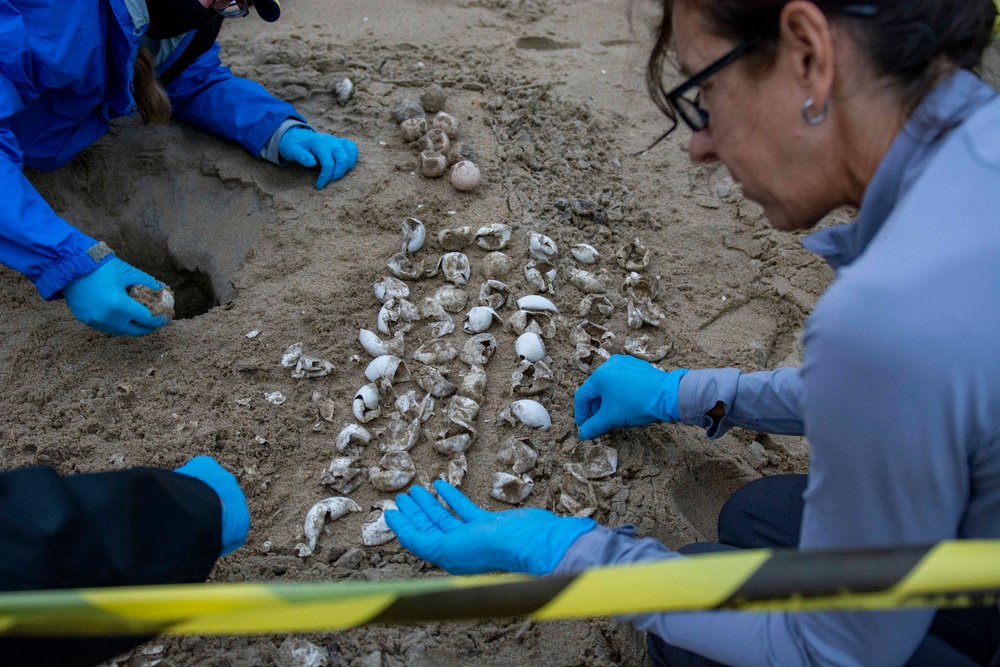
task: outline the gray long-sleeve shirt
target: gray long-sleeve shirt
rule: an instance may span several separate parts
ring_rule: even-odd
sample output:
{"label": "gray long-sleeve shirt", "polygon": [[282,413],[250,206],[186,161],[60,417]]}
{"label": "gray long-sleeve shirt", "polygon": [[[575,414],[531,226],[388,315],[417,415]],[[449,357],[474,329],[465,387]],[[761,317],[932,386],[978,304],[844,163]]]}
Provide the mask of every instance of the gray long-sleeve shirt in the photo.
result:
{"label": "gray long-sleeve shirt", "polygon": [[[943,81],[923,102],[891,146],[866,190],[857,221],[812,234],[804,245],[824,256],[839,273],[805,325],[803,367],[748,374],[732,369],[694,370],[680,384],[680,420],[707,428],[709,437],[717,437],[734,425],[767,432],[804,434],[811,444],[811,463],[799,546],[802,550],[929,543],[952,538],[1000,538],[1000,125],[1000,98],[972,74],[963,70]],[[752,613],[721,611],[643,615],[630,620],[671,643],[731,665],[888,665],[905,663],[927,631],[934,610],[891,612]],[[555,571],[564,573],[599,565],[679,556],[652,539],[634,540],[627,531],[599,527],[575,541]],[[716,425],[704,413],[722,401],[726,416]]]}

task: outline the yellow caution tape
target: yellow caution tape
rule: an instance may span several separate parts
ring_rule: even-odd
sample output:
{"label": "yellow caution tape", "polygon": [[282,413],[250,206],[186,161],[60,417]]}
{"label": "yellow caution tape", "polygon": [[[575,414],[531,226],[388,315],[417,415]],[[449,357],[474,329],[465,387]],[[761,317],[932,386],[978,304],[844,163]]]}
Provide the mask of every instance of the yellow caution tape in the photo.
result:
{"label": "yellow caution tape", "polygon": [[724,609],[805,611],[825,609],[860,610],[994,605],[1000,600],[1000,540],[947,541],[931,546],[868,550],[809,552],[760,550],[721,552],[691,557],[589,569],[578,574],[541,577],[494,575],[471,577],[433,577],[404,581],[294,584],[200,584],[0,593],[0,634],[30,636],[127,635],[168,634],[227,635],[342,630],[373,623],[388,624],[508,617],[524,617],[541,620],[631,615],[664,611]]}

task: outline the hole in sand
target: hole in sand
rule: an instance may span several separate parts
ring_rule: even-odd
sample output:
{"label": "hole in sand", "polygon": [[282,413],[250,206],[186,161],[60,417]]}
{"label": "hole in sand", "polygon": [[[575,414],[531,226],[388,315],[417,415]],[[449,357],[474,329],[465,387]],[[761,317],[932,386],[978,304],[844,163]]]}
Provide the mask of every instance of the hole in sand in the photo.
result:
{"label": "hole in sand", "polygon": [[516,43],[517,48],[528,50],[543,51],[580,48],[580,44],[572,42],[559,42],[548,37],[531,36],[518,39]]}
{"label": "hole in sand", "polygon": [[677,507],[694,528],[709,541],[717,540],[717,526],[719,513],[727,500],[737,489],[758,477],[752,470],[745,470],[734,462],[720,459],[707,461],[689,466],[675,474],[675,480],[671,492]]}

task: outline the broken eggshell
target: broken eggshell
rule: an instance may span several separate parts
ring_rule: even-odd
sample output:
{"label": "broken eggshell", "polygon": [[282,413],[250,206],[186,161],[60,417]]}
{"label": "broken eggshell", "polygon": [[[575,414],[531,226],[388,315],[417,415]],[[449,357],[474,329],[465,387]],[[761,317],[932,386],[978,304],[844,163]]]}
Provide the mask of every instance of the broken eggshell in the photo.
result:
{"label": "broken eggshell", "polygon": [[488,377],[485,371],[481,366],[471,364],[469,369],[464,375],[457,394],[470,398],[477,402],[481,402],[483,398]]}
{"label": "broken eggshell", "polygon": [[544,358],[546,354],[543,340],[537,333],[531,332],[525,332],[518,337],[515,342],[515,352],[519,358],[532,363]]}
{"label": "broken eggshell", "polygon": [[583,243],[572,246],[570,251],[574,258],[578,261],[585,264],[594,264],[600,256],[598,250],[591,245]]}
{"label": "broken eggshell", "polygon": [[[425,242],[426,234],[425,226],[419,219],[412,217],[407,217],[401,222],[402,232],[402,252],[411,254],[416,252],[422,248]],[[408,288],[407,293],[398,295],[404,297],[408,296]]]}
{"label": "broken eggshell", "polygon": [[537,460],[537,453],[528,438],[511,437],[498,445],[496,457],[502,463],[511,467],[514,472],[520,475],[534,468]]}
{"label": "broken eggshell", "polygon": [[471,226],[463,226],[459,227],[444,229],[438,232],[437,238],[439,246],[444,250],[449,251],[460,251],[472,242],[474,235],[474,231]]}
{"label": "broken eggshell", "polygon": [[307,542],[297,544],[296,548],[299,558],[305,558],[314,552],[319,536],[328,517],[332,521],[350,512],[362,511],[360,507],[351,499],[344,497],[331,497],[320,501],[313,505],[307,513],[303,528],[303,532]]}
{"label": "broken eggshell", "polygon": [[332,488],[336,492],[343,494],[348,494],[360,486],[367,478],[366,470],[362,467],[354,466],[355,459],[348,457],[338,457],[333,459],[327,467],[321,474],[321,483]]}
{"label": "broken eggshell", "polygon": [[409,142],[413,142],[419,139],[427,133],[428,129],[426,118],[409,118],[400,123],[400,130],[405,141]]}
{"label": "broken eggshell", "polygon": [[443,175],[447,167],[447,159],[442,153],[431,150],[423,150],[418,157],[418,164],[421,175],[428,178],[436,178]]}
{"label": "broken eggshell", "polygon": [[369,479],[376,488],[382,491],[396,491],[406,486],[413,478],[416,472],[415,467],[409,455],[402,451],[393,451],[385,454],[380,461],[378,466],[369,467]]}
{"label": "broken eggshell", "polygon": [[511,403],[508,407],[503,409],[497,416],[513,425],[520,423],[526,426],[544,431],[548,430],[551,426],[551,418],[546,408],[540,403],[531,399],[521,399]]}
{"label": "broken eggshell", "polygon": [[494,335],[490,333],[480,333],[469,338],[466,342],[461,353],[460,358],[462,361],[470,365],[485,366],[496,349],[496,341]]}
{"label": "broken eggshell", "polygon": [[550,260],[557,254],[558,250],[557,246],[554,241],[545,235],[538,232],[531,232],[528,239],[529,253],[536,259],[546,261]]}
{"label": "broken eggshell", "polygon": [[547,261],[530,260],[524,268],[525,279],[532,288],[539,292],[554,292],[553,284],[557,274],[557,270],[555,266]]}
{"label": "broken eggshell", "polygon": [[471,271],[470,264],[468,258],[465,254],[458,252],[450,252],[444,254],[439,261],[438,267],[447,281],[460,286],[467,284]]}
{"label": "broken eggshell", "polygon": [[412,355],[413,359],[427,365],[446,363],[458,357],[458,351],[449,341],[434,340],[421,345]]}
{"label": "broken eggshell", "polygon": [[510,240],[512,232],[511,226],[503,223],[493,223],[491,225],[480,227],[475,236],[475,240],[477,245],[484,250],[495,251],[501,250],[507,246]]}
{"label": "broken eggshell", "polygon": [[489,329],[495,321],[502,324],[502,320],[495,310],[487,306],[476,306],[469,311],[466,316],[464,327],[465,333],[482,333]]}
{"label": "broken eggshell", "polygon": [[447,284],[439,288],[436,292],[433,298],[446,312],[453,313],[457,313],[463,310],[468,300],[468,294],[463,290],[455,285]]}
{"label": "broken eggshell", "polygon": [[384,515],[385,511],[398,509],[396,503],[390,499],[385,499],[377,502],[373,505],[374,511],[370,513],[362,527],[362,543],[367,546],[377,546],[388,542],[397,537],[385,520]]}
{"label": "broken eggshell", "polygon": [[338,435],[335,442],[336,450],[340,453],[352,456],[358,455],[370,442],[372,436],[370,432],[363,427],[356,424],[346,424]]}
{"label": "broken eggshell", "polygon": [[409,371],[402,359],[393,355],[383,355],[372,360],[368,365],[365,371],[365,376],[373,383],[381,378],[386,378],[393,384],[408,381],[410,377]]}
{"label": "broken eggshell", "polygon": [[398,356],[403,355],[403,333],[398,331],[396,332],[391,340],[385,341],[379,338],[377,334],[369,330],[361,329],[359,332],[359,341],[366,352],[374,358],[388,354]]}
{"label": "broken eggshell", "polygon": [[522,503],[532,491],[534,486],[533,480],[526,474],[519,477],[505,472],[495,472],[491,492],[492,497],[503,502],[514,505]]}
{"label": "broken eggshell", "polygon": [[514,267],[513,261],[509,256],[502,252],[494,251],[488,254],[483,258],[482,265],[483,274],[487,279],[496,280],[506,278]]}
{"label": "broken eggshell", "polygon": [[482,284],[479,293],[479,300],[480,304],[497,310],[505,306],[510,295],[510,288],[504,283],[494,279],[490,279]]}
{"label": "broken eggshell", "polygon": [[[409,286],[400,279],[390,276],[385,276],[382,280],[373,284],[373,292],[380,303],[384,303],[392,298],[405,298],[409,296],[410,292]],[[404,236],[404,248],[405,246],[405,234]]]}
{"label": "broken eggshell", "polygon": [[356,419],[362,423],[366,423],[380,416],[381,410],[379,403],[379,391],[375,382],[362,386],[355,395],[352,404],[352,411]]}
{"label": "broken eggshell", "polygon": [[554,386],[555,382],[552,372],[546,360],[541,359],[533,363],[524,360],[515,368],[511,375],[511,388],[512,394],[528,396],[536,395]]}

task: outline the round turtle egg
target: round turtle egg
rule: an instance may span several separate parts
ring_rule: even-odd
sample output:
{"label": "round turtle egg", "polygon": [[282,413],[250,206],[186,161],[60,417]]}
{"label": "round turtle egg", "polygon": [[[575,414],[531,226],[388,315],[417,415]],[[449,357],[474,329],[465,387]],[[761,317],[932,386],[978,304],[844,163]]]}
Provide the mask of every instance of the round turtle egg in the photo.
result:
{"label": "round turtle egg", "polygon": [[460,191],[469,191],[477,187],[481,179],[481,174],[479,168],[472,162],[467,160],[463,160],[455,163],[451,170],[450,179],[453,186]]}

